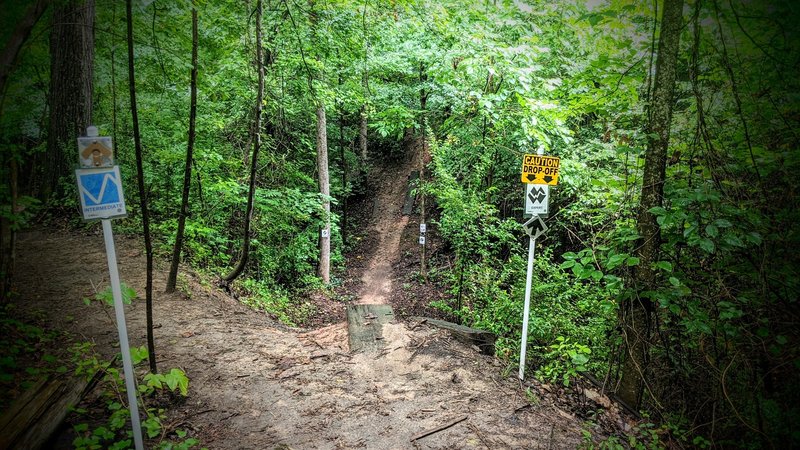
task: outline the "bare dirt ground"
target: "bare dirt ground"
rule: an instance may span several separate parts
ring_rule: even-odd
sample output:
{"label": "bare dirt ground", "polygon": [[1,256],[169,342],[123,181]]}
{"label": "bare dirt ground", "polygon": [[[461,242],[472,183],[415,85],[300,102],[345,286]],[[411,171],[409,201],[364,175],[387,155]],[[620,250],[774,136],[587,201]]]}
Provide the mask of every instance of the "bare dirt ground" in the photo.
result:
{"label": "bare dirt ground", "polygon": [[[504,376],[498,362],[424,325],[397,323],[384,326],[385,349],[377,354],[349,354],[344,323],[312,331],[287,329],[214,289],[204,287],[190,276],[186,294],[163,295],[164,270],[156,272],[155,302],[156,346],[160,368],[181,367],[191,379],[189,397],[170,411],[168,424],[188,429],[210,449],[325,448],[573,448],[580,443],[582,421],[545,398],[531,406],[512,373]],[[109,309],[98,304],[86,305],[80,300],[108,284],[102,237],[47,230],[22,233],[20,237],[17,304],[24,313],[45,315],[52,325],[96,342],[98,350],[109,356],[117,351],[115,326]],[[118,253],[122,279],[138,291],[143,292],[144,261],[139,240],[118,237]],[[132,345],[145,344],[144,302],[138,300],[125,308]],[[415,435],[465,416],[465,420],[441,432],[412,441]]]}

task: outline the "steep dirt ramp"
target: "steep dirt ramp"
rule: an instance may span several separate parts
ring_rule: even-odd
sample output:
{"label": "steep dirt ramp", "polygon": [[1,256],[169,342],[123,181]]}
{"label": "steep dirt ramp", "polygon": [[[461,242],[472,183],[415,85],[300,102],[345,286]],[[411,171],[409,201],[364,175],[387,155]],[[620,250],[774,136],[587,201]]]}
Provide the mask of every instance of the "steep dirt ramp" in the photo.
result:
{"label": "steep dirt ramp", "polygon": [[376,188],[371,223],[369,232],[374,235],[376,243],[374,251],[361,276],[362,286],[358,293],[358,304],[388,304],[392,294],[394,273],[393,267],[400,258],[401,237],[410,217],[402,214],[403,207],[408,187],[408,179],[417,164],[418,159],[412,145],[406,145],[410,147],[403,161],[399,164],[378,166],[372,174],[372,183]]}

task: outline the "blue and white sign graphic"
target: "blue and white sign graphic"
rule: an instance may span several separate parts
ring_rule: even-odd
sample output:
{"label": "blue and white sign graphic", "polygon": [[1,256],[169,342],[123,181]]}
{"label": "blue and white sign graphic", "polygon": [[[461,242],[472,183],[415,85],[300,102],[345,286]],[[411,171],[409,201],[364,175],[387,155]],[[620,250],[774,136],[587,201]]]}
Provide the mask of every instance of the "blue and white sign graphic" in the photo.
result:
{"label": "blue and white sign graphic", "polygon": [[85,220],[114,218],[119,217],[124,217],[126,213],[125,203],[120,174],[118,165],[109,168],[91,169],[76,169],[76,175],[83,216]]}

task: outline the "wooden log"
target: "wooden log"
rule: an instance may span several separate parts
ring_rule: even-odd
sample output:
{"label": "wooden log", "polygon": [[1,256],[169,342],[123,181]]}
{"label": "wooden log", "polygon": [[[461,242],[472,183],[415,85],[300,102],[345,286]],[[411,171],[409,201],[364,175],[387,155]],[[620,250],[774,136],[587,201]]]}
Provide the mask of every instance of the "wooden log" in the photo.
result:
{"label": "wooden log", "polygon": [[394,320],[394,314],[391,306],[383,304],[375,304],[373,305],[351,305],[347,307],[348,337],[351,352],[366,352],[377,351],[383,347],[382,325]]}
{"label": "wooden log", "polygon": [[409,215],[412,213],[415,201],[416,195],[411,194],[418,183],[415,182],[419,179],[419,171],[415,171],[417,170],[411,172],[408,178],[408,183],[406,195],[404,205],[402,211],[402,215]]}
{"label": "wooden log", "polygon": [[428,324],[443,329],[448,330],[455,339],[467,345],[474,345],[478,347],[483,354],[489,355],[493,355],[495,350],[495,344],[496,336],[492,333],[484,330],[476,329],[446,321],[430,318],[414,317],[413,320],[424,321]]}
{"label": "wooden log", "polygon": [[42,448],[64,420],[69,412],[69,408],[76,406],[96,382],[100,373],[98,372],[88,381],[81,377],[66,377],[42,379],[21,395],[0,418],[0,449],[37,449]]}

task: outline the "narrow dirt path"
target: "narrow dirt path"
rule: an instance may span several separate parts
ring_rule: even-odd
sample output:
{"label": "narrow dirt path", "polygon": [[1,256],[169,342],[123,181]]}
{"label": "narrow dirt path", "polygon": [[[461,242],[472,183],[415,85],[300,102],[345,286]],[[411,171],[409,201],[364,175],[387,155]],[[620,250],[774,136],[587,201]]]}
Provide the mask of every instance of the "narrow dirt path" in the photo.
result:
{"label": "narrow dirt path", "polygon": [[408,177],[413,168],[416,157],[411,151],[401,164],[379,167],[373,175],[374,183],[379,186],[375,195],[370,231],[377,237],[377,245],[361,277],[363,285],[358,294],[357,304],[388,304],[393,290],[393,265],[398,261],[400,254],[400,240],[404,229],[408,223],[410,217],[401,215],[406,193]]}
{"label": "narrow dirt path", "polygon": [[[155,273],[155,337],[160,370],[181,367],[191,379],[188,399],[171,406],[165,425],[185,429],[210,449],[328,449],[349,448],[383,449],[508,448],[575,448],[581,441],[582,421],[558,406],[546,392],[533,385],[529,399],[511,371],[504,373],[499,362],[455,341],[425,324],[392,323],[384,326],[385,347],[379,354],[349,354],[344,323],[312,331],[292,330],[274,323],[262,313],[252,310],[189,276],[183,286],[183,294],[163,295],[165,267]],[[100,304],[85,305],[81,299],[108,285],[102,236],[43,230],[22,233],[19,240],[18,293],[16,302],[19,313],[43,316],[53,325],[96,343],[98,351],[107,356],[118,351],[112,309]],[[121,278],[139,292],[143,292],[144,260],[139,239],[117,238]],[[132,346],[145,344],[144,302],[137,300],[125,307]],[[445,430],[418,439],[414,436],[461,418],[466,419]],[[70,437],[65,435],[63,448],[69,448]]]}

